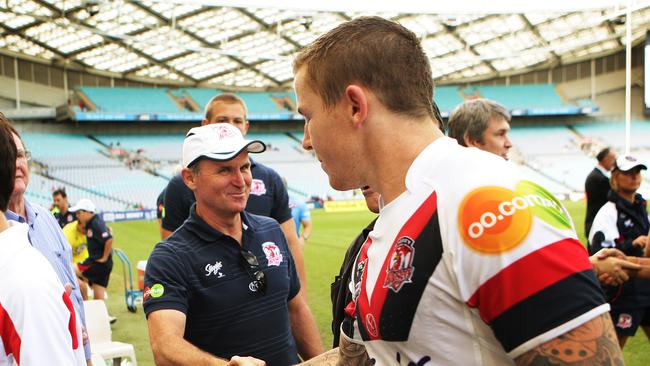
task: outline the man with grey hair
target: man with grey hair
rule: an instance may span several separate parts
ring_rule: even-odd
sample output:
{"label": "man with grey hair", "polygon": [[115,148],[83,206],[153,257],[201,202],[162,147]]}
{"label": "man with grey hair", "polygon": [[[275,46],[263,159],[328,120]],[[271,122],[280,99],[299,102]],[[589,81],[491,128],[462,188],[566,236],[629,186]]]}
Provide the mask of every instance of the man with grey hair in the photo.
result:
{"label": "man with grey hair", "polygon": [[509,124],[511,117],[508,111],[501,105],[493,101],[486,99],[474,99],[462,103],[455,108],[451,113],[448,123],[448,136],[457,140],[459,144],[463,146],[474,147],[493,153],[502,157],[507,160],[509,159],[508,153],[512,145],[508,135],[510,128]]}

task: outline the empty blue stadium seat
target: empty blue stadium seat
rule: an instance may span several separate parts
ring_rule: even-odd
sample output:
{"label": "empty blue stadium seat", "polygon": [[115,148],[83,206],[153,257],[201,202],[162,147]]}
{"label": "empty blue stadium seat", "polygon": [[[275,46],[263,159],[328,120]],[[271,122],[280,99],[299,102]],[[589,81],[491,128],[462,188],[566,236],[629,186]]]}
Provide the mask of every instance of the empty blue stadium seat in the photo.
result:
{"label": "empty blue stadium seat", "polygon": [[127,88],[123,87],[117,88],[95,87],[79,87],[79,90],[85,94],[96,106],[98,112],[150,113],[174,113],[185,112],[179,109],[173,100],[167,93],[167,89],[151,88]]}

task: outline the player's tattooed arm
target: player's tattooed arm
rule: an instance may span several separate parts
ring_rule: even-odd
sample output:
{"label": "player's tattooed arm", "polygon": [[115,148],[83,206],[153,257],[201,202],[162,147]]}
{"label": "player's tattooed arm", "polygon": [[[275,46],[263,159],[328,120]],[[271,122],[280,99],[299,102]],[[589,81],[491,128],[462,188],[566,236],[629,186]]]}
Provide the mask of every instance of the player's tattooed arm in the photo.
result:
{"label": "player's tattooed arm", "polygon": [[516,358],[516,364],[520,366],[563,365],[581,366],[598,365],[624,365],[622,353],[618,343],[615,331],[609,314],[606,313],[566,333],[539,346]]}

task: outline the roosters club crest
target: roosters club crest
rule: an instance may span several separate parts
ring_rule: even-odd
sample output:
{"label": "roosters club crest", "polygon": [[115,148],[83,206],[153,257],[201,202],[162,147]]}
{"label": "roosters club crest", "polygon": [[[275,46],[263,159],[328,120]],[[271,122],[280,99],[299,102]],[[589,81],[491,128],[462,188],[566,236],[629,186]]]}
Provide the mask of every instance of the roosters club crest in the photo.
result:
{"label": "roosters club crest", "polygon": [[399,238],[391,255],[386,274],[385,282],[382,287],[391,289],[397,293],[405,283],[412,283],[411,279],[415,268],[412,265],[414,254],[414,240],[408,237]]}
{"label": "roosters club crest", "polygon": [[262,244],[262,248],[264,252],[269,266],[279,266],[282,262],[283,258],[282,254],[280,250],[275,243],[271,242],[266,242]]}
{"label": "roosters club crest", "polygon": [[253,179],[251,184],[250,193],[251,194],[258,196],[262,196],[263,195],[267,192],[264,181],[263,181],[259,179]]}

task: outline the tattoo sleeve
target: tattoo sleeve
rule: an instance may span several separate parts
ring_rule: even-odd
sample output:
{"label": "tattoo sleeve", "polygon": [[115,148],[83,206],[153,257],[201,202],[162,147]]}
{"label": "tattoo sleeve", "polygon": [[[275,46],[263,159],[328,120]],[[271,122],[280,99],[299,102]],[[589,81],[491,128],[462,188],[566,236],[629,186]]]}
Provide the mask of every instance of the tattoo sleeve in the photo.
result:
{"label": "tattoo sleeve", "polygon": [[518,366],[565,365],[579,366],[600,365],[625,365],[609,313],[606,313],[568,332],[537,347],[518,357],[515,361]]}

